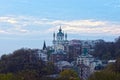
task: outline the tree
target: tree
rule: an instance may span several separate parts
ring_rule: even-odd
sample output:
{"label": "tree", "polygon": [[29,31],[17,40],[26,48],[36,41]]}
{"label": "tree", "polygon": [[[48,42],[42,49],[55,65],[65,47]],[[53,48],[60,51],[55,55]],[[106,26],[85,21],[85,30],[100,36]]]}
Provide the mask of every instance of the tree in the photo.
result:
{"label": "tree", "polygon": [[18,77],[23,80],[39,80],[39,78],[40,78],[38,73],[34,70],[24,70],[19,72],[18,72],[16,76],[17,77]]}
{"label": "tree", "polygon": [[115,63],[113,63],[109,64],[104,70],[97,72],[96,72],[90,76],[88,80],[119,80],[120,78],[120,59],[119,57]]}
{"label": "tree", "polygon": [[88,80],[119,80],[120,76],[120,74],[117,74],[117,75],[113,72],[101,71],[100,72],[96,72],[90,76]]}
{"label": "tree", "polygon": [[101,41],[103,42],[99,42],[95,45],[94,49],[95,49],[93,53],[92,53],[94,57],[96,57],[103,60],[115,59],[117,56],[116,57],[115,43],[113,42],[109,42]]}
{"label": "tree", "polygon": [[49,75],[54,73],[58,71],[56,71],[56,66],[52,63],[49,62],[47,63],[41,60],[40,61],[39,55],[37,51],[39,50],[37,49],[31,49],[24,48],[17,50],[10,54],[6,55],[2,55],[0,61],[0,80],[54,80],[54,79],[50,77],[51,78],[46,77],[46,75]]}
{"label": "tree", "polygon": [[23,80],[17,77],[13,74],[12,73],[8,73],[6,74],[0,74],[0,80]]}
{"label": "tree", "polygon": [[60,78],[57,80],[79,80],[79,76],[78,75],[74,70],[68,69],[69,70],[65,70],[61,72],[60,73]]}
{"label": "tree", "polygon": [[49,62],[45,65],[47,66],[42,69],[45,71],[46,75],[50,75],[53,74],[58,73],[58,69],[57,66],[56,66],[51,62]]}
{"label": "tree", "polygon": [[32,69],[40,72],[42,68],[46,67],[45,66],[45,63],[43,61],[39,60],[39,59],[38,55],[36,51],[31,49],[20,49],[15,51],[11,54],[5,55],[1,57],[0,64],[0,72],[2,73],[6,73],[10,72],[14,73],[24,70],[29,69],[27,70],[31,70]]}

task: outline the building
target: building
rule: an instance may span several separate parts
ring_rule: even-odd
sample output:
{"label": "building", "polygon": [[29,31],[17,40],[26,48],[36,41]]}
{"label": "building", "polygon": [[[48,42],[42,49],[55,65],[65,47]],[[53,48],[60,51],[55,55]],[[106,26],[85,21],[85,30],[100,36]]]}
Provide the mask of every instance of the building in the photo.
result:
{"label": "building", "polygon": [[56,63],[56,65],[60,71],[62,71],[66,69],[72,69],[72,65],[67,61],[60,61]]}
{"label": "building", "polygon": [[58,50],[66,51],[67,50],[66,46],[67,48],[68,42],[67,37],[67,33],[65,34],[63,33],[61,28],[60,26],[59,32],[57,34],[53,33],[53,47],[55,51],[60,51]]}
{"label": "building", "polygon": [[68,48],[66,47],[68,47],[68,43],[69,43],[67,39],[67,33],[65,34],[63,33],[61,28],[60,26],[58,33],[57,34],[53,33],[53,46],[54,52],[52,52],[50,56],[50,60],[55,63],[59,61],[67,60],[67,52]]}
{"label": "building", "polygon": [[38,50],[37,53],[40,55],[38,55],[40,60],[47,62],[48,60],[48,55],[43,52],[42,50]]}
{"label": "building", "polygon": [[44,40],[43,47],[43,49],[41,50],[38,49],[36,50],[38,54],[39,59],[46,62],[48,61],[48,57],[46,44]]}
{"label": "building", "polygon": [[67,54],[63,51],[57,51],[55,52],[56,51],[52,52],[52,54],[50,56],[50,61],[54,63],[61,61],[66,61],[67,59]]}
{"label": "building", "polygon": [[[66,61],[71,62],[76,61],[77,66],[78,65],[81,64],[82,60],[84,62],[82,63],[86,66],[90,67],[91,72],[93,72],[95,67],[96,66],[100,64],[102,64],[100,60],[96,60],[91,54],[90,56],[91,51],[94,51],[94,48],[95,44],[99,41],[95,40],[72,40],[68,41],[67,38],[67,33],[65,33],[63,32],[61,26],[56,34],[54,31],[53,36],[53,46],[52,46],[54,51],[50,54],[50,61],[53,61],[51,62],[56,63],[60,61]],[[46,50],[46,46],[44,41],[44,45],[43,47],[44,51]]]}
{"label": "building", "polygon": [[81,79],[82,80],[87,80],[90,75],[90,67],[85,65],[86,64],[80,63],[82,64],[77,65],[78,74]]}
{"label": "building", "polygon": [[79,40],[71,40],[69,41],[68,50],[68,60],[69,62],[76,61],[77,57],[81,54],[81,48],[82,50],[81,46],[82,48],[81,43],[81,41]]}
{"label": "building", "polygon": [[94,72],[96,66],[102,65],[102,61],[100,60],[95,59],[93,56],[88,53],[89,51],[89,47],[87,45],[83,45],[85,46],[82,46],[82,54],[77,57],[77,62],[76,60],[77,65],[81,64],[85,64],[84,65],[89,67],[90,68],[89,72],[90,70],[90,74]]}

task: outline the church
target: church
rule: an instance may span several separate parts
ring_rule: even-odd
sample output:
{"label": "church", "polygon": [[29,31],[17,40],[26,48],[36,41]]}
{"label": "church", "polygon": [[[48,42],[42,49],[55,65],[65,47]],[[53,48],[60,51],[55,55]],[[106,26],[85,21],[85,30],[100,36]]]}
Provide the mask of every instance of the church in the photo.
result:
{"label": "church", "polygon": [[54,51],[50,56],[50,60],[55,63],[56,62],[60,61],[67,60],[67,55],[68,47],[68,43],[69,43],[67,39],[67,33],[64,33],[61,28],[61,26],[58,31],[59,32],[55,34],[54,32],[53,35],[53,47]]}
{"label": "church", "polygon": [[68,45],[67,34],[66,32],[65,35],[62,31],[61,27],[60,26],[59,32],[57,34],[53,33],[53,47],[56,52],[61,51],[66,51],[66,46]]}
{"label": "church", "polygon": [[95,58],[90,54],[91,50],[93,50],[92,46],[91,48],[92,44],[94,47],[94,43],[93,43],[94,41],[89,42],[91,41],[79,40],[68,40],[67,38],[68,36],[66,35],[68,34],[63,32],[61,27],[59,28],[57,33],[54,32],[53,35],[53,42],[52,40],[53,44],[52,47],[53,51],[50,55],[50,56],[49,60],[55,64],[56,65],[57,65],[60,70],[72,68],[76,70],[78,72],[79,76],[83,78],[85,80],[87,79],[89,75],[95,71],[96,66],[102,65],[102,62],[99,60]]}

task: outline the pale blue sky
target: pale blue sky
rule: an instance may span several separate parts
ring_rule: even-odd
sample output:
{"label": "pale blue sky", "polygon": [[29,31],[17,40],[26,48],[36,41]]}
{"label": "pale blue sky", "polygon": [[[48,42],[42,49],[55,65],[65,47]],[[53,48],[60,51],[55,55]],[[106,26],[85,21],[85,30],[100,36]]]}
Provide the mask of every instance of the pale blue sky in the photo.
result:
{"label": "pale blue sky", "polygon": [[74,39],[100,39],[104,39],[108,41],[112,41],[117,37],[120,35],[120,16],[119,18],[120,12],[120,0],[0,0],[0,54],[9,53],[15,50],[23,47],[34,48],[41,48],[42,45],[44,40],[46,41],[47,45],[52,45],[52,34],[58,30],[60,25],[62,26],[63,30],[63,31],[68,33],[68,38],[69,40]]}

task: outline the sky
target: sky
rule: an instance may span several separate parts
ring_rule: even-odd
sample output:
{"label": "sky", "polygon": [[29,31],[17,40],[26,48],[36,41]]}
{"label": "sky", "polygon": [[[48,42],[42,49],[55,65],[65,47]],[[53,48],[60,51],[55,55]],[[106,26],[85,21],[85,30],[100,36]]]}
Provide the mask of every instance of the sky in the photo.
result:
{"label": "sky", "polygon": [[52,45],[53,35],[54,32],[57,33],[60,26],[61,26],[63,31],[68,34],[68,40],[76,39],[81,40],[90,40],[103,39],[106,41],[112,41],[120,35],[120,0],[0,0],[0,55],[5,54],[11,53],[15,50],[22,48],[37,48],[41,49],[44,41],[45,39],[47,46],[51,46]]}

